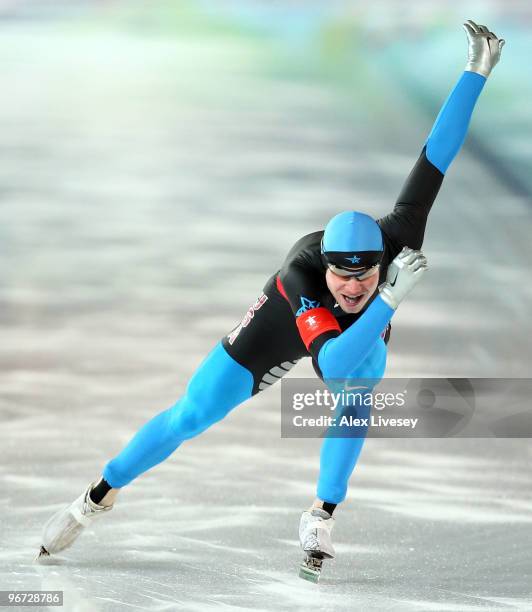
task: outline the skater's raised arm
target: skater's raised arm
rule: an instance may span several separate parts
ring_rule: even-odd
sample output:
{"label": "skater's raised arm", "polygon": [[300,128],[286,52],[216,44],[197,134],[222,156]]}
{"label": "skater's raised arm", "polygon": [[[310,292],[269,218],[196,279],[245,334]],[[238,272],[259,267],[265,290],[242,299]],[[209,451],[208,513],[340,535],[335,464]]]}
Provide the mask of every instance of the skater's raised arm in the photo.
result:
{"label": "skater's raised arm", "polygon": [[463,144],[476,102],[493,67],[498,63],[505,40],[500,39],[485,26],[479,26],[472,21],[467,21],[464,25],[469,45],[468,61],[464,71],[442,107],[426,141],[420,156],[405,183],[396,202],[393,212],[378,221],[391,249],[392,258],[406,245],[414,249],[421,249],[428,215],[442,183],[444,175]]}

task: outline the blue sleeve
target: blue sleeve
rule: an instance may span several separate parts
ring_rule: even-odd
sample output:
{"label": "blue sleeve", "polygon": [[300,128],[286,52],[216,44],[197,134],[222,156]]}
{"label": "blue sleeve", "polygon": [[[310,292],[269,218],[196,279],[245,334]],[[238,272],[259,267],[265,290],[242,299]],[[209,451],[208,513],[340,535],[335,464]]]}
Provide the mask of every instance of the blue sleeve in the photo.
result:
{"label": "blue sleeve", "polygon": [[324,343],[318,354],[318,363],[324,380],[337,378],[342,379],[349,378],[350,374],[366,357],[391,319],[395,311],[386,304],[379,294],[369,306],[366,311],[357,321],[335,338],[330,339]]}
{"label": "blue sleeve", "polygon": [[426,142],[426,154],[429,161],[444,174],[463,144],[474,107],[486,81],[485,77],[473,72],[465,71],[443,105],[438,115]]}

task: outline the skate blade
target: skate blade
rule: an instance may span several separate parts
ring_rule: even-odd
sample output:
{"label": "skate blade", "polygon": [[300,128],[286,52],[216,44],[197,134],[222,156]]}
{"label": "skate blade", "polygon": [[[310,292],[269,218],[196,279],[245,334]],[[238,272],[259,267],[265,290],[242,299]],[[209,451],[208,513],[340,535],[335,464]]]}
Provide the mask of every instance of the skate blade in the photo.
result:
{"label": "skate blade", "polygon": [[50,553],[43,547],[45,546],[41,546],[39,552],[35,558],[34,559],[35,562],[46,562],[49,558],[50,560]]}
{"label": "skate blade", "polygon": [[318,583],[320,578],[321,572],[321,568],[319,569],[314,568],[310,567],[304,562],[300,565],[299,572],[299,577],[310,582],[314,583]]}
{"label": "skate blade", "polygon": [[321,574],[322,560],[310,557],[304,560],[299,567],[299,577],[314,583],[315,584],[319,581]]}
{"label": "skate blade", "polygon": [[305,566],[301,566],[299,570],[299,577],[315,584],[319,582],[320,575],[320,571],[313,570]]}

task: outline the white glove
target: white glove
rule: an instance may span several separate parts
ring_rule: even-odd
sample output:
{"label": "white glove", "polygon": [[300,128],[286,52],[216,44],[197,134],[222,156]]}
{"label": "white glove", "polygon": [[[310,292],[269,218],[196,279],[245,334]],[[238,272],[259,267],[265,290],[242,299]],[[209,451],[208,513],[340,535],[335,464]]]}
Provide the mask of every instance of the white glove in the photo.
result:
{"label": "white glove", "polygon": [[385,303],[395,310],[399,304],[411,291],[420,280],[423,274],[428,268],[426,259],[421,251],[405,247],[395,258],[390,265],[387,272],[387,280],[379,286],[380,295]]}
{"label": "white glove", "polygon": [[467,36],[469,45],[468,54],[468,61],[465,70],[475,72],[484,76],[488,77],[491,71],[498,62],[500,58],[502,48],[505,43],[505,39],[500,39],[484,25],[478,25],[470,19],[463,26]]}

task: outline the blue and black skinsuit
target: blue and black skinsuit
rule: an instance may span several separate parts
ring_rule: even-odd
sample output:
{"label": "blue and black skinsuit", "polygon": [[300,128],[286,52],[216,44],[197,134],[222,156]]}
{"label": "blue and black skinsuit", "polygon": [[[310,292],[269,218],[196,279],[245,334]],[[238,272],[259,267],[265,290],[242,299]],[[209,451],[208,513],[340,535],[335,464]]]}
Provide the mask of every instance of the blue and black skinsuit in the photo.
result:
{"label": "blue and black skinsuit", "polygon": [[[122,487],[144,472],[165,459],[184,441],[197,435],[219,420],[235,407],[280,379],[300,358],[311,356],[317,373],[323,378],[383,378],[392,311],[377,293],[362,313],[354,315],[342,312],[325,285],[325,266],[319,249],[323,231],[318,231],[299,239],[290,251],[281,269],[268,280],[263,293],[249,309],[241,323],[218,343],[201,364],[189,382],[184,395],[175,404],[146,423],[119,454],[106,465],[103,476],[112,488]],[[392,212],[378,221],[383,236],[384,248],[380,281],[385,281],[388,265],[405,245],[415,249],[421,249],[428,214],[440,188],[445,172],[462,145],[474,106],[486,79],[477,73],[464,72],[442,108],[418,159],[406,181]],[[322,442],[317,497],[334,505],[344,500],[349,479],[363,444],[363,438],[328,437]]]}

